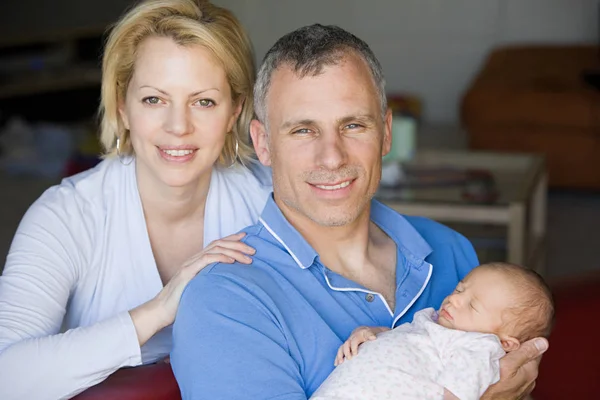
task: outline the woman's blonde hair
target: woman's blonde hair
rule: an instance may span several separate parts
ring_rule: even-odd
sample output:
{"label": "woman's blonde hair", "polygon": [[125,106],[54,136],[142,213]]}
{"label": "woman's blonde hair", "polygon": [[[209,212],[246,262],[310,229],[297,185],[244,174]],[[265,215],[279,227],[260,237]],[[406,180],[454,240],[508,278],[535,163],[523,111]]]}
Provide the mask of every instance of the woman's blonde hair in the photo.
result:
{"label": "woman's blonde hair", "polygon": [[[133,154],[129,133],[125,128],[118,112],[119,101],[124,101],[128,85],[133,75],[137,51],[141,42],[149,37],[169,37],[181,46],[199,45],[209,50],[223,67],[230,85],[234,104],[243,100],[241,113],[232,130],[226,137],[225,144],[217,163],[226,167],[238,161],[244,163],[254,156],[249,137],[249,124],[253,116],[253,87],[255,76],[255,68],[251,43],[245,31],[238,20],[230,11],[212,4],[205,0],[145,0],[130,10],[116,24],[109,35],[104,52],[102,67],[103,74],[101,92],[101,102],[99,111],[101,119],[101,141],[106,157]],[[117,150],[117,138],[120,145]]]}

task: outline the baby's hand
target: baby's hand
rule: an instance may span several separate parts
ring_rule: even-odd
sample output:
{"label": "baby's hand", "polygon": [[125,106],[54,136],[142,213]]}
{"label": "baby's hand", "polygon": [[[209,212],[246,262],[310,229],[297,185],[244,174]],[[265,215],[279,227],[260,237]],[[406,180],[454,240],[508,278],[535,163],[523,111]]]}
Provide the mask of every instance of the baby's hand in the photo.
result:
{"label": "baby's hand", "polygon": [[377,334],[389,330],[387,327],[372,327],[362,326],[355,329],[348,340],[339,348],[334,362],[334,366],[340,365],[345,359],[349,359],[358,354],[358,346],[367,341],[375,340]]}

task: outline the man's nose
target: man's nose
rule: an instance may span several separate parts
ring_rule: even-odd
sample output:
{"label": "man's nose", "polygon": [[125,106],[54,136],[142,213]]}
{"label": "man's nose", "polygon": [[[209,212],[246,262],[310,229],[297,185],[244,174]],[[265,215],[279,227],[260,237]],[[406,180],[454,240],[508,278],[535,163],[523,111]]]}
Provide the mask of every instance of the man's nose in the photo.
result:
{"label": "man's nose", "polygon": [[317,155],[318,159],[317,162],[319,166],[330,170],[334,170],[338,169],[346,163],[347,159],[347,152],[345,147],[344,138],[336,131],[322,133],[317,144]]}

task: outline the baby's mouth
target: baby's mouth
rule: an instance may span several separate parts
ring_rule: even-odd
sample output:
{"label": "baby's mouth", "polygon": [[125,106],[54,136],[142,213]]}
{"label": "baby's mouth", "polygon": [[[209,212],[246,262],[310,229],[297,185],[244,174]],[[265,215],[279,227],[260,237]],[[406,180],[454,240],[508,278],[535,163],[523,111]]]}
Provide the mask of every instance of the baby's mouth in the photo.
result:
{"label": "baby's mouth", "polygon": [[453,319],[449,312],[444,308],[441,308],[439,314],[439,316],[444,318],[445,319],[449,321],[452,321]]}

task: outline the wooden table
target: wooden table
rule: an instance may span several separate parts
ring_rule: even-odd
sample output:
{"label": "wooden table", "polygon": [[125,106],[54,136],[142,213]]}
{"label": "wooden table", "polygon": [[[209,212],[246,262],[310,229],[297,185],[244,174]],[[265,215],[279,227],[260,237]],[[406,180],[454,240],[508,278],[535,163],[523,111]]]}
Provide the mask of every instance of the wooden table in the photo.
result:
{"label": "wooden table", "polygon": [[465,186],[459,185],[410,187],[389,189],[381,187],[376,197],[402,214],[424,216],[445,223],[460,223],[501,225],[507,227],[507,261],[513,263],[530,267],[543,274],[544,268],[544,246],[546,223],[547,175],[543,156],[531,154],[509,154],[485,152],[432,150],[419,150],[408,166],[439,167],[454,169],[485,170],[492,174],[498,196],[492,202],[480,203],[466,200],[463,195]]}

